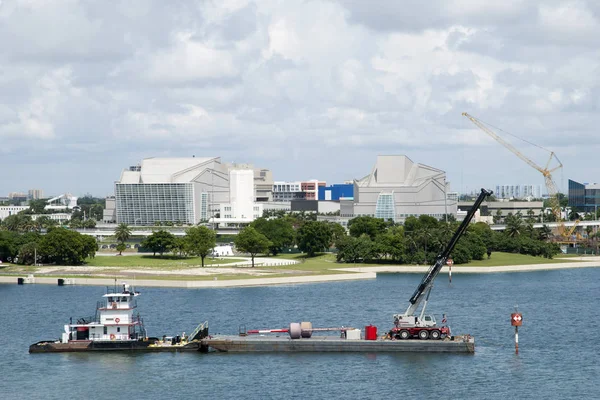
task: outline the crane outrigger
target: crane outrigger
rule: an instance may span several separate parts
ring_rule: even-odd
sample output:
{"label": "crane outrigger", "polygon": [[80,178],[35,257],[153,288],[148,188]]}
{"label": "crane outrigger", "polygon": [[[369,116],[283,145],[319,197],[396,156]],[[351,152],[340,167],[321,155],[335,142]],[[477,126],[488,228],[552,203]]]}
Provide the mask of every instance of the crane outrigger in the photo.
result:
{"label": "crane outrigger", "polygon": [[[430,315],[425,315],[425,312],[432,287],[435,279],[448,259],[456,244],[466,231],[473,217],[486,197],[494,193],[482,188],[478,197],[447,245],[437,257],[435,262],[429,269],[409,301],[409,305],[406,311],[402,314],[394,314],[394,326],[390,332],[391,337],[399,339],[408,339],[412,337],[417,337],[420,339],[439,339],[450,334],[450,328],[446,326],[437,327],[435,318]],[[415,314],[424,299],[424,303],[419,316]]]}

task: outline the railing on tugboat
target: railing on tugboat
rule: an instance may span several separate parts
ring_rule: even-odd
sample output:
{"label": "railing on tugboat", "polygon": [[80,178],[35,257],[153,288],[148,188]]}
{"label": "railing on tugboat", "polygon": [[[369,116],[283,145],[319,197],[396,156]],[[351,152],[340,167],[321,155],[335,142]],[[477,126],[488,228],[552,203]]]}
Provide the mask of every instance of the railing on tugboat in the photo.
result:
{"label": "railing on tugboat", "polygon": [[[122,303],[120,302],[99,301],[97,303],[96,309],[124,309],[118,306]],[[133,309],[137,308],[137,300],[133,300],[129,303],[131,303],[131,307],[126,307]]]}

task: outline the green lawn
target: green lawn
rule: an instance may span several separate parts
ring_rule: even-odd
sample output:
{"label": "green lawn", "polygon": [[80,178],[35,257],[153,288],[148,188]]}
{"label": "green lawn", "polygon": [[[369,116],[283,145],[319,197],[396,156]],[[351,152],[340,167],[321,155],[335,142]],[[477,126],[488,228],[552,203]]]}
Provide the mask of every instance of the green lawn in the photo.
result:
{"label": "green lawn", "polygon": [[[87,260],[86,265],[89,266],[126,267],[157,267],[164,268],[188,266],[197,266],[201,265],[201,257],[191,257],[181,258],[170,255],[165,255],[161,257],[157,253],[156,257],[149,255],[117,256],[119,255],[103,256],[98,256]],[[209,266],[215,264],[225,264],[242,261],[242,259],[236,258],[217,258],[213,260],[211,257],[205,257],[205,266]]]}
{"label": "green lawn", "polygon": [[536,257],[528,255],[517,254],[511,253],[493,252],[489,261],[485,255],[484,260],[475,260],[467,264],[456,264],[456,266],[477,267],[483,267],[487,266],[491,267],[500,266],[526,265],[539,264],[556,263],[577,262],[577,260],[569,259],[560,259],[561,255],[558,255],[557,258],[551,259],[540,257]]}
{"label": "green lawn", "polygon": [[[476,267],[485,266],[501,266],[524,265],[554,263],[577,262],[577,260],[569,259],[559,259],[563,256],[559,254],[555,259],[549,259],[520,254],[497,252],[493,252],[489,261],[486,255],[484,260],[473,261],[467,264],[456,264],[456,266],[472,266]],[[285,267],[276,267],[281,269],[286,268],[294,269],[313,270],[371,266],[378,265],[389,265],[387,264],[368,264],[356,263],[340,264],[335,262],[336,258],[334,254],[324,254],[311,258],[306,258],[306,254],[285,254],[276,256],[277,258],[301,260],[306,259],[302,264]]]}

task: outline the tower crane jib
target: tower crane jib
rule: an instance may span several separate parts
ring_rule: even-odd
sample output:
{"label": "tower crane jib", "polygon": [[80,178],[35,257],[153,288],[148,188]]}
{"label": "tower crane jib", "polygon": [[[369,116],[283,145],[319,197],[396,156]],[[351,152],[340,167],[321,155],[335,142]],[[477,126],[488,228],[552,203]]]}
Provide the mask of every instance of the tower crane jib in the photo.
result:
{"label": "tower crane jib", "polygon": [[[552,211],[558,223],[558,229],[560,234],[564,236],[565,232],[560,204],[558,197],[558,190],[552,176],[552,173],[563,166],[555,153],[551,151],[529,142],[527,142],[550,153],[550,155],[545,167],[542,167],[527,157],[511,144],[498,135],[481,121],[465,112],[461,114],[466,117],[479,128],[505,147],[529,165],[540,172],[544,176],[545,184],[548,194]],[[551,168],[552,160],[557,161],[557,165]]]}

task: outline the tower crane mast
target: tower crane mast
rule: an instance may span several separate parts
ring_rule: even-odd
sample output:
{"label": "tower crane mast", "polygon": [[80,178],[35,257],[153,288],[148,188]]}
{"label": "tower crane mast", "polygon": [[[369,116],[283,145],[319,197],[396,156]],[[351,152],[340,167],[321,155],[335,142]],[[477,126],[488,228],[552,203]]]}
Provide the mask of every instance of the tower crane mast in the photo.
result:
{"label": "tower crane mast", "polygon": [[[564,166],[553,151],[541,148],[551,154],[544,168],[542,167],[523,154],[511,144],[506,141],[489,128],[481,121],[464,111],[462,115],[466,117],[479,128],[505,147],[529,165],[544,175],[545,184],[549,197],[549,202],[553,213],[558,224],[558,231],[560,235],[564,236],[565,232],[558,194],[558,190],[551,173]],[[554,159],[559,164],[551,168],[551,164]]]}

